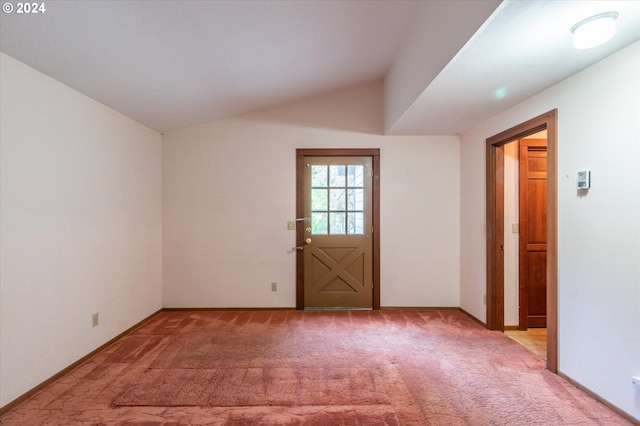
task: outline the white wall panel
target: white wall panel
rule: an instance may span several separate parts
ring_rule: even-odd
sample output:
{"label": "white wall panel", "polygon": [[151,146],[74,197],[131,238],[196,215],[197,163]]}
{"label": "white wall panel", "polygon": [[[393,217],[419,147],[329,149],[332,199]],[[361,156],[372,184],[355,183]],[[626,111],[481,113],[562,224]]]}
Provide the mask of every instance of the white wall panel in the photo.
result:
{"label": "white wall panel", "polygon": [[[416,136],[381,136],[382,85],[375,83],[233,118],[167,133],[164,138],[164,305],[174,307],[295,307],[295,254],[290,251],[295,244],[295,232],[287,231],[286,223],[295,218],[295,148],[381,148],[381,305],[386,306],[459,306],[459,269],[459,139],[455,136],[436,137]],[[271,292],[272,281],[278,282],[278,292]]]}
{"label": "white wall panel", "polygon": [[[161,135],[41,74],[2,53],[1,60],[0,213],[0,406],[5,405],[157,310],[161,307]],[[100,324],[92,328],[92,314],[98,312]]]}
{"label": "white wall panel", "polygon": [[[552,109],[558,108],[558,292],[559,370],[618,407],[640,419],[640,411],[634,405],[631,377],[640,374],[640,267],[640,110],[640,41],[502,114],[463,134],[461,146],[462,169],[461,180],[461,307],[482,320],[486,319],[483,298],[486,286],[485,250],[485,142],[487,138]],[[592,170],[592,188],[585,194],[576,190],[577,171]]]}

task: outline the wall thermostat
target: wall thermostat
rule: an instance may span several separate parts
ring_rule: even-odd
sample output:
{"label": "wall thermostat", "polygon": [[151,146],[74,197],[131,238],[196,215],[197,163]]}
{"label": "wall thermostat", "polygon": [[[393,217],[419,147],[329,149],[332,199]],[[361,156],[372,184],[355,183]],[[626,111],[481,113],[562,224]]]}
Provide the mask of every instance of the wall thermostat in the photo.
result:
{"label": "wall thermostat", "polygon": [[590,187],[590,171],[580,171],[578,173],[577,188],[580,189],[589,189]]}

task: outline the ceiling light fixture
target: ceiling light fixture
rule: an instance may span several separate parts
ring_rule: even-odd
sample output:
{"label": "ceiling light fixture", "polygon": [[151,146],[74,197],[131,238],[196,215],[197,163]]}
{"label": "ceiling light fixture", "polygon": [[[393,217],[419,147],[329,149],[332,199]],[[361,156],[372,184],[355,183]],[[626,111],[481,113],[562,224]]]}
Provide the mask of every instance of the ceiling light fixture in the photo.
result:
{"label": "ceiling light fixture", "polygon": [[598,14],[582,20],[574,25],[571,29],[573,36],[573,45],[578,49],[587,49],[601,45],[613,37],[616,30],[616,25],[615,21],[619,14],[612,11]]}

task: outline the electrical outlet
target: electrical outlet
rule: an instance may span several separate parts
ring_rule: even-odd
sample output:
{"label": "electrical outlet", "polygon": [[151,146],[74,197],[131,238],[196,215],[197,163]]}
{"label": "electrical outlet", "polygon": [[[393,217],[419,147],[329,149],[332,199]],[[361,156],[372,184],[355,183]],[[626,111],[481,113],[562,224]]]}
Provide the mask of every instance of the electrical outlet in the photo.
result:
{"label": "electrical outlet", "polygon": [[272,292],[276,292],[277,290],[277,282],[271,282],[271,290]]}
{"label": "electrical outlet", "polygon": [[99,313],[94,313],[92,316],[92,327],[95,327],[99,325]]}

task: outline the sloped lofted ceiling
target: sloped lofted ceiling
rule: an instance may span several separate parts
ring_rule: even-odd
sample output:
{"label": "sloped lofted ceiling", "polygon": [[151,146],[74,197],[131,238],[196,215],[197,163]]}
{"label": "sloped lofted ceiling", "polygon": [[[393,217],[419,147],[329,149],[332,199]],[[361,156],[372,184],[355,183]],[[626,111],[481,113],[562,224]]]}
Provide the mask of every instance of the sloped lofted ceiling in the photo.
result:
{"label": "sloped lofted ceiling", "polygon": [[[385,132],[396,134],[451,134],[460,132],[516,104],[640,38],[640,1],[543,1],[453,0],[448,1],[386,0],[299,0],[197,1],[193,0],[103,1],[46,0],[44,13],[32,14],[3,13],[0,18],[0,50],[67,85],[160,132],[219,119],[321,93],[385,79]],[[618,10],[618,32],[610,44],[588,51],[572,49],[569,28],[582,18],[608,10]]]}

